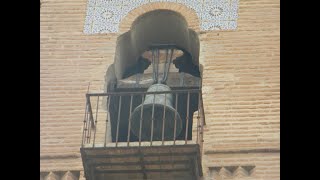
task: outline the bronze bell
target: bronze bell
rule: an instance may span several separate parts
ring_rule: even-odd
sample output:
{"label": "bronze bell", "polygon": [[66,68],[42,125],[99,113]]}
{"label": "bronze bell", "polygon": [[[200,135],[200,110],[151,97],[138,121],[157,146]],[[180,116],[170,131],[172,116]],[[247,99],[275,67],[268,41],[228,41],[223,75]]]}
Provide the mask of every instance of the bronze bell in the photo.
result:
{"label": "bronze bell", "polygon": [[[157,141],[162,140],[163,120],[164,122],[164,127],[163,136],[166,141],[172,140],[180,134],[182,129],[182,121],[178,112],[173,107],[173,95],[169,93],[165,94],[148,94],[145,96],[145,100],[142,104],[135,108],[130,118],[131,124],[131,130],[135,136],[139,137],[140,131],[140,126],[141,126],[141,141],[147,141],[151,140],[151,131],[153,134],[152,141]],[[147,92],[154,92],[171,91],[170,87],[166,85],[162,84],[154,84],[148,88]],[[175,133],[174,130],[175,125],[176,126]],[[142,125],[139,124],[142,120]],[[152,120],[153,122],[153,129],[152,126]]]}

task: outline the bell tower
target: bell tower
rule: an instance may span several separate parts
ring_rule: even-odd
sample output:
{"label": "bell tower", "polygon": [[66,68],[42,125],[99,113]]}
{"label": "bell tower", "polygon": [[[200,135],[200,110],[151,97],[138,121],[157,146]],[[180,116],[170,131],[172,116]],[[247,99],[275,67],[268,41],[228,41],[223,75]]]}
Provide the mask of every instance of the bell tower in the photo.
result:
{"label": "bell tower", "polygon": [[[118,37],[114,61],[107,70],[105,81],[106,93],[100,94],[87,94],[88,101],[94,96],[102,96],[107,114],[107,121],[104,142],[96,142],[94,137],[91,142],[92,135],[85,135],[81,152],[87,179],[100,179],[116,177],[122,179],[159,179],[159,175],[168,179],[178,178],[194,180],[202,176],[201,156],[203,137],[204,113],[202,103],[200,66],[199,65],[199,40],[196,32],[188,28],[187,20],[180,14],[170,10],[155,10],[142,15],[133,22],[131,29]],[[89,106],[88,111],[87,127],[93,127],[91,131],[96,134],[94,115],[90,115],[91,111]]]}
{"label": "bell tower", "polygon": [[[109,67],[110,69],[107,74],[107,86],[108,92],[127,92],[131,91],[142,92],[158,91],[163,90],[167,91],[176,90],[197,89],[201,89],[201,81],[199,65],[199,40],[196,33],[188,27],[186,20],[178,13],[167,10],[157,10],[147,13],[137,18],[132,25],[131,30],[119,36],[117,43],[116,54],[114,64]],[[185,139],[187,132],[187,139],[191,140],[192,119],[193,113],[197,110],[199,97],[195,94],[191,94],[188,101],[187,94],[182,93],[176,97],[176,94],[168,94],[148,95],[143,103],[139,97],[133,97],[133,114],[129,118],[129,113],[122,109],[120,124],[126,130],[129,123],[128,120],[132,120],[132,132],[131,141],[137,141],[140,124],[140,113],[142,110],[142,106],[146,108],[141,117],[144,121],[142,125],[143,130],[142,133],[143,139],[150,140],[151,132],[150,127],[156,136],[154,137],[160,139],[160,129],[152,129],[151,126],[161,124],[164,111],[162,105],[166,99],[166,116],[165,129],[167,136],[173,140],[173,136],[179,139]],[[111,128],[113,140],[115,142],[119,98],[113,98],[111,101]],[[122,98],[122,104],[131,100]],[[127,133],[122,131],[123,138],[127,138]],[[186,129],[187,117],[190,121]],[[147,139],[146,134],[149,134]],[[124,109],[130,109],[129,107]]]}

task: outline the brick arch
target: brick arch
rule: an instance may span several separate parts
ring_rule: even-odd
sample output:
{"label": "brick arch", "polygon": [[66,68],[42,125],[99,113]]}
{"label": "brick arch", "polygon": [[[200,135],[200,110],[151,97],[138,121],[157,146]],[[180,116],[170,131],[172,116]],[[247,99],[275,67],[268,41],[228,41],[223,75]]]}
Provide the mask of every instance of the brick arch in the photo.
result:
{"label": "brick arch", "polygon": [[145,13],[148,12],[161,9],[170,10],[180,13],[186,20],[188,24],[188,27],[192,29],[197,32],[201,31],[200,30],[200,21],[198,16],[196,12],[192,9],[184,5],[179,3],[167,2],[152,2],[154,3],[150,3],[142,5],[134,9],[127,14],[121,21],[119,25],[119,33],[123,33],[129,30],[132,24],[136,18]]}

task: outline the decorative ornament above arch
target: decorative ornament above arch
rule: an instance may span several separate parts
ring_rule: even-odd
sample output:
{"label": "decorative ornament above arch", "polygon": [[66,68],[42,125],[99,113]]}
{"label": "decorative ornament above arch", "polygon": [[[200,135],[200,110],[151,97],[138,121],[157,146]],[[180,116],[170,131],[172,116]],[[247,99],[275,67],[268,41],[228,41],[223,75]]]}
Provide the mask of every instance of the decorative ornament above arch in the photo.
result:
{"label": "decorative ornament above arch", "polygon": [[[175,10],[183,15],[184,15],[183,9],[192,9],[198,17],[200,30],[204,31],[217,30],[234,30],[237,28],[238,8],[238,4],[239,0],[88,0],[87,9],[87,13],[85,21],[84,30],[84,34],[112,33],[122,32],[129,25],[122,25],[122,20],[133,10],[146,4],[158,2],[156,6],[150,6],[145,12],[158,9],[164,9]],[[166,5],[168,2],[182,5],[181,8],[173,9],[175,8]],[[195,25],[191,25],[191,28],[195,28],[197,29]],[[163,2],[163,6],[161,6],[160,2]],[[188,22],[188,17],[186,17],[186,18]],[[131,23],[133,20],[129,20]]]}
{"label": "decorative ornament above arch", "polygon": [[194,10],[182,4],[169,2],[155,2],[151,3],[148,3],[140,6],[129,12],[121,21],[119,25],[119,33],[123,33],[130,30],[133,23],[137,18],[146,13],[151,11],[160,10],[170,10],[178,13],[182,15],[187,22],[189,28],[193,29],[196,32],[200,30],[200,21],[198,17],[198,16]]}

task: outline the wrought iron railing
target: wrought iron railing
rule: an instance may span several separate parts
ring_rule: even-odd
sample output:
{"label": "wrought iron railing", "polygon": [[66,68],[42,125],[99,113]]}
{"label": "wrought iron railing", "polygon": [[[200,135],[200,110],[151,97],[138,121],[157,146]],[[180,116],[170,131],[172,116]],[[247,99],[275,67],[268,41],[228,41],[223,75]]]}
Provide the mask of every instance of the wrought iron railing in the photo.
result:
{"label": "wrought iron railing", "polygon": [[[203,141],[203,130],[205,123],[205,118],[201,90],[197,89],[187,89],[185,90],[176,90],[156,92],[122,92],[100,93],[87,93],[83,126],[82,143],[82,147],[90,148],[101,147],[146,146],[185,145],[186,144],[199,144],[201,152],[202,151]],[[140,126],[139,133],[133,134],[132,129],[133,125],[130,119],[135,108],[141,104],[144,103],[146,95],[164,95],[165,97],[170,94],[172,96],[173,102],[172,107],[176,110],[176,113],[180,113],[182,124],[182,129],[179,135],[176,131],[177,118],[171,119],[171,121],[174,121],[174,126],[170,130],[173,130],[173,137],[166,138],[166,133],[170,133],[168,129],[165,128],[166,118],[165,118],[167,103],[163,103],[163,117],[162,127],[158,127],[161,131],[161,136],[157,139],[152,136],[154,128],[154,124],[152,119],[148,121],[152,122],[150,127],[151,133],[150,139],[142,138],[142,131],[146,130],[141,128],[144,120],[141,113],[140,125],[135,124],[136,128]],[[154,107],[151,111],[153,118],[154,114]],[[142,111],[145,106],[142,106]]]}

